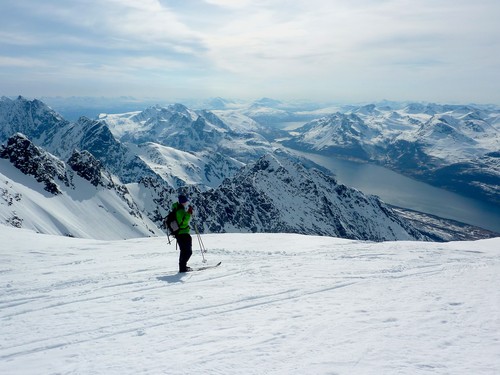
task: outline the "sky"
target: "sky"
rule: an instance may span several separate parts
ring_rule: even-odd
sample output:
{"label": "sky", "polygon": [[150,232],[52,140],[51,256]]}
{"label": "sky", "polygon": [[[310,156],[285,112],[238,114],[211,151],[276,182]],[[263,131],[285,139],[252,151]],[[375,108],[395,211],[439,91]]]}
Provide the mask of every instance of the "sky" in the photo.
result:
{"label": "sky", "polygon": [[500,103],[500,2],[496,0],[332,0],[94,0],[0,0],[0,95],[36,97],[47,96],[131,96],[139,98],[202,98],[217,97],[246,99],[269,97],[284,100],[334,101],[355,102],[382,100],[414,100],[453,103]]}

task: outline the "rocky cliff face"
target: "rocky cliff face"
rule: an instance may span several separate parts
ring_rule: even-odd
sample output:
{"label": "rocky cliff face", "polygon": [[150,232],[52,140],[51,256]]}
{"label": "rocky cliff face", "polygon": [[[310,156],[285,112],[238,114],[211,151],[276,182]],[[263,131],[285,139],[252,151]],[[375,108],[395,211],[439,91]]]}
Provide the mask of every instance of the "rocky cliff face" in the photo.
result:
{"label": "rocky cliff face", "polygon": [[373,241],[412,239],[424,240],[424,236],[415,228],[382,203],[379,199],[373,196],[367,196],[356,190],[337,183],[334,179],[317,170],[309,170],[291,160],[283,153],[265,155],[255,163],[249,165],[239,174],[233,178],[225,180],[218,188],[199,194],[193,191],[193,202],[198,211],[196,216],[200,230],[211,232],[285,232],[332,236]]}
{"label": "rocky cliff face", "polygon": [[79,176],[88,181],[95,186],[100,186],[110,188],[114,186],[111,174],[103,169],[103,164],[88,151],[81,151],[75,150],[68,161],[68,164]]}
{"label": "rocky cliff face", "polygon": [[34,177],[39,182],[43,183],[45,190],[53,194],[60,194],[59,184],[71,185],[71,176],[67,172],[64,163],[54,156],[33,144],[27,137],[20,133],[18,133],[9,138],[6,145],[0,148],[0,158],[7,159],[18,169],[23,173]]}
{"label": "rocky cliff face", "polygon": [[92,238],[113,239],[152,235],[161,233],[134,200],[127,187],[114,180],[110,172],[105,169],[100,161],[87,151],[75,151],[67,163],[37,146],[24,135],[18,133],[8,139],[5,145],[0,148],[0,223],[21,228],[28,228],[43,233]]}

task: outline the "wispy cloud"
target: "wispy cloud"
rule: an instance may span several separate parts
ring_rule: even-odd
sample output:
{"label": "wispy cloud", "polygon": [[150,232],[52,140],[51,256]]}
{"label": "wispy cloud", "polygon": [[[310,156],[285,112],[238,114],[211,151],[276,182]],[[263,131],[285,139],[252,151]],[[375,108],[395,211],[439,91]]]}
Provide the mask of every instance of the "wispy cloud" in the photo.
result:
{"label": "wispy cloud", "polygon": [[[35,0],[25,0],[2,5],[0,16],[1,87],[18,88],[19,92],[6,92],[1,94],[30,94],[40,76],[34,74],[31,67],[34,62],[42,66],[48,77],[63,77],[73,83],[58,91],[58,82],[53,80],[50,89],[59,94],[78,94],[79,82],[88,90],[110,93],[119,85],[121,94],[134,95],[148,94],[170,96],[182,89],[184,95],[251,96],[271,95],[334,99],[342,96],[349,99],[376,99],[387,97],[395,99],[458,100],[460,91],[467,94],[470,99],[500,101],[498,90],[492,90],[491,80],[499,78],[500,52],[499,45],[500,27],[497,20],[500,10],[499,1],[429,0],[313,0],[293,2],[282,0],[48,0],[42,3]],[[62,92],[71,86],[73,92]]]}

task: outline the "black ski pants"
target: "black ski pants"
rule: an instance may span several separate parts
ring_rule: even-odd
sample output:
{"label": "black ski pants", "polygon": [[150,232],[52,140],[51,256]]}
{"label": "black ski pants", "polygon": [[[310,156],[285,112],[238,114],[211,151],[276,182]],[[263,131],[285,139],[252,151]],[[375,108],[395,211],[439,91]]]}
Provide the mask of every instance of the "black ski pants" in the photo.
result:
{"label": "black ski pants", "polygon": [[192,237],[188,234],[178,234],[177,237],[177,242],[180,250],[179,263],[179,272],[187,272],[187,264],[192,254]]}

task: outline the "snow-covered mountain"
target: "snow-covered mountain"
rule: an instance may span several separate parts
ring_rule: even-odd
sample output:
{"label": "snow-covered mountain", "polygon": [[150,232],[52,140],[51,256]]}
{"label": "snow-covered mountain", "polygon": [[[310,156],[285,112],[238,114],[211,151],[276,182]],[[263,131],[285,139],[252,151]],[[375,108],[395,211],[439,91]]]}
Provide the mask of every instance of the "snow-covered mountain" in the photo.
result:
{"label": "snow-covered mountain", "polygon": [[[200,111],[200,115],[179,104],[165,108],[157,106],[132,114],[101,116],[104,120],[92,120],[82,116],[76,123],[68,122],[42,102],[19,97],[14,100],[6,98],[0,99],[0,143],[6,142],[9,137],[18,132],[27,136],[32,142],[66,162],[75,150],[86,150],[96,157],[107,169],[124,183],[138,182],[142,178],[157,178],[166,180],[174,187],[190,184],[199,184],[204,188],[217,186],[224,178],[232,176],[243,164],[227,152],[230,148],[235,156],[248,161],[272,150],[271,145],[261,136],[256,133],[236,133],[220,119],[206,111]],[[174,151],[168,147],[170,142],[178,148]],[[223,133],[231,133],[227,138]],[[109,125],[116,135],[111,132]]]}
{"label": "snow-covered mountain", "polygon": [[204,190],[218,186],[224,179],[235,175],[245,164],[233,158],[224,155],[218,152],[202,151],[196,153],[183,151],[156,143],[148,142],[139,145],[131,144],[127,144],[128,148],[134,151],[154,172],[171,186],[176,188],[188,185],[195,185]]}
{"label": "snow-covered mountain", "polygon": [[[112,175],[102,168],[102,164],[88,152],[75,151],[67,164],[34,145],[24,135],[18,134],[9,139],[6,146],[0,149],[2,180],[5,185],[0,210],[3,222],[19,227],[35,229],[45,233],[94,238],[128,238],[140,235],[159,235],[162,221],[176,197],[177,191],[154,179],[143,179],[138,183],[122,185],[114,181]],[[309,170],[285,156],[268,154],[245,168],[232,179],[226,179],[218,188],[204,192],[194,187],[187,189],[197,210],[196,216],[200,232],[288,232],[327,235],[356,239],[389,240],[426,239],[419,231],[374,197],[367,197],[358,191],[336,183],[334,179],[316,170]],[[94,221],[112,223],[112,226],[102,225],[96,233],[90,232]]]}
{"label": "snow-covered mountain", "polygon": [[[427,239],[450,239],[450,237],[421,231],[377,199],[340,184],[320,171],[304,167],[304,163],[284,152],[264,153],[276,148],[257,134],[261,126],[253,126],[247,131],[236,125],[238,116],[227,122],[209,111],[193,111],[184,106],[154,107],[133,114],[105,115],[99,120],[81,118],[75,123],[70,123],[39,101],[29,101],[20,97],[15,100],[1,99],[0,123],[4,125],[0,134],[2,140],[0,172],[6,186],[0,208],[4,222],[15,226],[71,236],[103,238],[127,238],[161,233],[161,222],[180,191],[189,193],[196,208],[199,232],[290,232],[375,240]],[[370,139],[362,136],[372,129],[361,120],[361,114],[346,116],[332,116],[329,120],[336,121],[344,129],[345,139]],[[96,235],[92,234],[87,222],[104,220],[112,225],[104,225]],[[151,141],[157,136],[164,143],[175,143],[180,149]],[[244,165],[238,158],[247,160],[259,156],[258,160]],[[112,203],[109,208],[102,198],[109,195]],[[310,125],[321,130],[322,121]],[[233,156],[227,155],[225,148],[233,150]],[[374,109],[367,108],[363,113],[373,113]],[[78,216],[78,211],[91,213]],[[32,202],[33,210],[24,202]],[[107,212],[102,218],[100,208]],[[83,221],[78,229],[78,217]]]}
{"label": "snow-covered mountain", "polygon": [[65,161],[72,155],[75,149],[88,151],[104,164],[112,173],[116,175],[125,183],[138,180],[143,177],[156,177],[155,173],[136,155],[120,142],[115,139],[106,125],[102,122],[82,117],[75,123],[68,122],[45,104],[37,100],[28,100],[22,97],[12,100],[4,97],[0,101],[0,144],[6,142],[9,137],[18,132],[23,134],[31,140],[35,145],[43,147],[47,151]]}
{"label": "snow-covered mountain", "polygon": [[500,205],[500,162],[497,156],[500,149],[500,110],[457,105],[410,104],[400,109],[370,105],[354,108],[345,113],[337,113],[312,121],[293,131],[289,137],[282,142],[285,146],[307,151],[358,159],[379,163],[405,174],[454,191],[470,194]]}
{"label": "snow-covered mountain", "polygon": [[[249,165],[232,179],[227,179],[217,188],[207,192],[191,189],[193,203],[197,208],[201,232],[289,232],[328,235],[350,238],[375,240],[424,239],[420,232],[385,206],[376,197],[366,197],[358,191],[337,184],[335,180],[316,170],[308,170],[300,164],[290,161],[286,155],[268,155]],[[109,190],[116,193],[128,207],[130,215],[140,219],[144,216],[155,222],[159,226],[175,196],[175,191],[163,185],[144,180],[137,184],[130,184],[130,190],[114,183],[110,174],[103,171],[101,163],[89,153],[76,151],[68,161],[69,166],[31,143],[25,136],[18,134],[9,139],[6,146],[0,151],[0,157],[7,160],[21,172],[34,178],[50,193],[70,198],[81,195],[73,182],[75,174],[84,179],[98,190]],[[13,222],[12,217],[17,217],[19,222],[24,223],[30,215],[21,209],[26,202],[9,200],[13,203],[4,207],[5,221]],[[67,225],[60,225],[60,234],[82,237],[82,231],[71,231]],[[27,227],[36,228],[41,217],[33,214]],[[48,211],[51,204],[51,199],[41,199],[38,206]],[[152,224],[147,221],[141,224],[140,234]],[[11,190],[5,194],[11,197],[20,194],[11,186]],[[65,212],[59,212],[58,222],[72,221],[64,219]],[[97,206],[91,198],[86,206]],[[145,201],[157,203],[146,208]],[[159,233],[151,229],[150,234]],[[127,216],[120,221],[127,222]],[[131,224],[133,230],[138,224]]]}
{"label": "snow-covered mountain", "polygon": [[70,123],[64,119],[57,113],[51,109],[42,102],[36,99],[32,100],[28,100],[20,96],[14,100],[4,97],[0,98],[0,142],[4,142],[15,133],[21,133],[25,135],[29,138],[37,141],[38,145],[48,149],[50,146],[54,137],[70,125]]}
{"label": "snow-covered mountain", "polygon": [[[224,232],[276,232],[324,235],[357,239],[368,239],[376,241],[389,240],[424,240],[428,238],[407,221],[399,216],[377,198],[372,196],[368,197],[356,190],[337,183],[334,179],[315,169],[306,169],[302,164],[292,161],[288,155],[278,153],[265,155],[255,163],[250,163],[233,178],[224,180],[219,187],[206,191],[201,191],[194,187],[182,189],[190,195],[196,213],[194,223],[199,232],[219,233]],[[160,221],[168,210],[175,197],[160,184],[146,179],[129,188],[132,195],[142,202],[148,202],[147,210],[151,219]]]}
{"label": "snow-covered mountain", "polygon": [[181,104],[175,104],[164,107],[153,106],[143,111],[120,114],[101,114],[98,118],[106,124],[117,139],[131,149],[163,179],[175,187],[186,185],[197,184],[203,189],[217,187],[224,178],[232,177],[244,164],[257,159],[275,148],[261,133],[265,132],[262,126],[249,118],[233,112],[218,111],[217,113],[205,110],[192,110]]}
{"label": "snow-covered mountain", "polygon": [[[492,375],[497,373],[500,359],[499,312],[500,238],[471,242],[429,243],[403,241],[378,243],[288,234],[220,234],[202,235],[208,265],[222,260],[222,265],[215,269],[184,274],[177,274],[178,251],[163,238],[146,238],[123,241],[101,241],[44,235],[0,225],[0,273],[1,297],[0,373],[9,375],[64,374],[126,375],[139,374],[200,374],[271,375],[310,374]],[[195,267],[203,265],[197,242],[189,265]]]}
{"label": "snow-covered mountain", "polygon": [[225,122],[214,113],[206,110],[191,110],[181,104],[176,104],[165,107],[155,106],[144,110],[146,111],[121,114],[101,114],[99,119],[105,122],[113,133],[120,141],[129,143],[140,144],[147,142],[152,142],[184,151],[193,153],[209,151],[245,162],[255,159],[274,149],[265,138],[255,131],[256,125],[249,122],[250,127],[246,130],[240,123],[234,127],[230,126],[237,121]]}
{"label": "snow-covered mountain", "polygon": [[[204,191],[192,186],[188,189],[197,208],[201,232],[289,232],[328,235],[359,239],[381,240],[426,239],[419,231],[384,205],[374,197],[366,197],[360,192],[337,184],[335,180],[319,171],[306,169],[303,165],[291,161],[289,156],[281,152],[274,155],[269,154],[250,164],[230,179],[226,179],[215,189]],[[13,174],[15,183],[5,193],[6,203],[1,206],[5,222],[34,229],[43,227],[39,221],[46,220],[46,216],[24,210],[27,201],[37,202],[38,212],[50,212],[58,224],[43,233],[54,233],[82,237],[93,237],[84,230],[71,227],[77,214],[71,213],[71,219],[66,219],[67,210],[60,211],[53,207],[53,199],[36,195],[42,186],[49,193],[62,196],[60,200],[75,199],[83,195],[79,190],[86,190],[92,194],[81,200],[80,210],[98,212],[94,209],[102,205],[101,201],[95,202],[94,195],[98,196],[106,190],[120,199],[121,208],[119,214],[114,208],[110,215],[118,214],[114,221],[130,226],[129,231],[119,231],[96,235],[96,238],[132,237],[139,234],[156,234],[177,193],[167,181],[148,177],[125,186],[113,181],[113,177],[99,160],[88,151],[75,149],[66,163],[35,145],[24,135],[17,133],[0,150],[0,157],[7,160],[2,165],[7,171],[15,168],[20,172],[33,178],[40,186],[36,188],[32,198],[24,188],[22,193],[17,180],[23,180],[19,174]],[[199,165],[199,160],[193,160],[195,156],[154,144],[148,144],[148,158],[150,162],[170,152],[176,160],[184,160],[177,168],[189,171],[189,165]],[[221,168],[214,170],[204,169],[205,178],[221,178]],[[90,187],[82,188],[73,182],[77,176],[85,180]],[[27,198],[18,201],[10,198],[23,195]],[[193,170],[193,175],[201,175],[200,171]],[[9,178],[4,176],[5,184],[9,185]],[[123,208],[128,209],[128,214],[124,215]],[[81,221],[90,220],[81,215]],[[109,142],[108,146],[112,148],[115,143]],[[53,138],[58,138],[59,134],[55,132]],[[218,164],[224,166],[225,159]],[[236,169],[238,165],[227,166]]]}
{"label": "snow-covered mountain", "polygon": [[89,152],[75,150],[67,164],[35,145],[23,135],[17,134],[8,139],[7,145],[0,149],[0,221],[10,226],[30,229],[42,233],[88,238],[105,239],[127,238],[162,234],[161,230],[145,215],[132,198],[126,186],[115,181],[110,173],[103,169],[101,163]]}
{"label": "snow-covered mountain", "polygon": [[474,158],[500,149],[500,138],[498,135],[499,129],[480,116],[479,111],[470,112],[462,114],[465,108],[460,107],[456,111],[446,114],[433,115],[429,120],[421,124],[419,127],[412,130],[398,135],[392,140],[391,145],[402,141],[417,145],[428,155],[436,160],[436,164],[450,163],[452,161],[459,162],[468,161]]}
{"label": "snow-covered mountain", "polygon": [[380,130],[367,126],[361,118],[355,114],[347,114],[337,113],[312,121],[293,132],[297,135],[283,144],[289,147],[305,149],[310,151],[328,154],[343,155],[353,158],[368,159],[373,152],[371,148],[373,141],[381,136]]}
{"label": "snow-covered mountain", "polygon": [[302,164],[294,162],[286,155],[279,153],[265,155],[255,163],[250,164],[240,173],[232,179],[225,180],[218,188],[205,193],[201,202],[195,201],[200,208],[199,217],[203,227],[209,232],[232,232],[236,231],[255,232],[275,232],[316,234],[356,239],[368,239],[376,241],[402,239],[424,239],[420,232],[407,222],[403,220],[374,196],[367,196],[356,190],[337,183],[335,179],[315,169],[306,169]]}
{"label": "snow-covered mountain", "polygon": [[[390,144],[402,140],[414,143],[424,143],[428,146],[425,151],[431,156],[446,162],[468,160],[473,157],[494,151],[500,147],[500,140],[498,136],[498,112],[490,112],[466,106],[427,106],[412,104],[400,110],[394,110],[390,108],[377,108],[374,104],[357,108],[345,113],[338,112],[313,121],[293,131],[294,135],[289,144],[320,152],[339,154],[350,148],[359,149],[357,156],[354,152],[352,157],[359,157],[363,159],[379,157]],[[435,112],[440,109],[447,112]]]}

